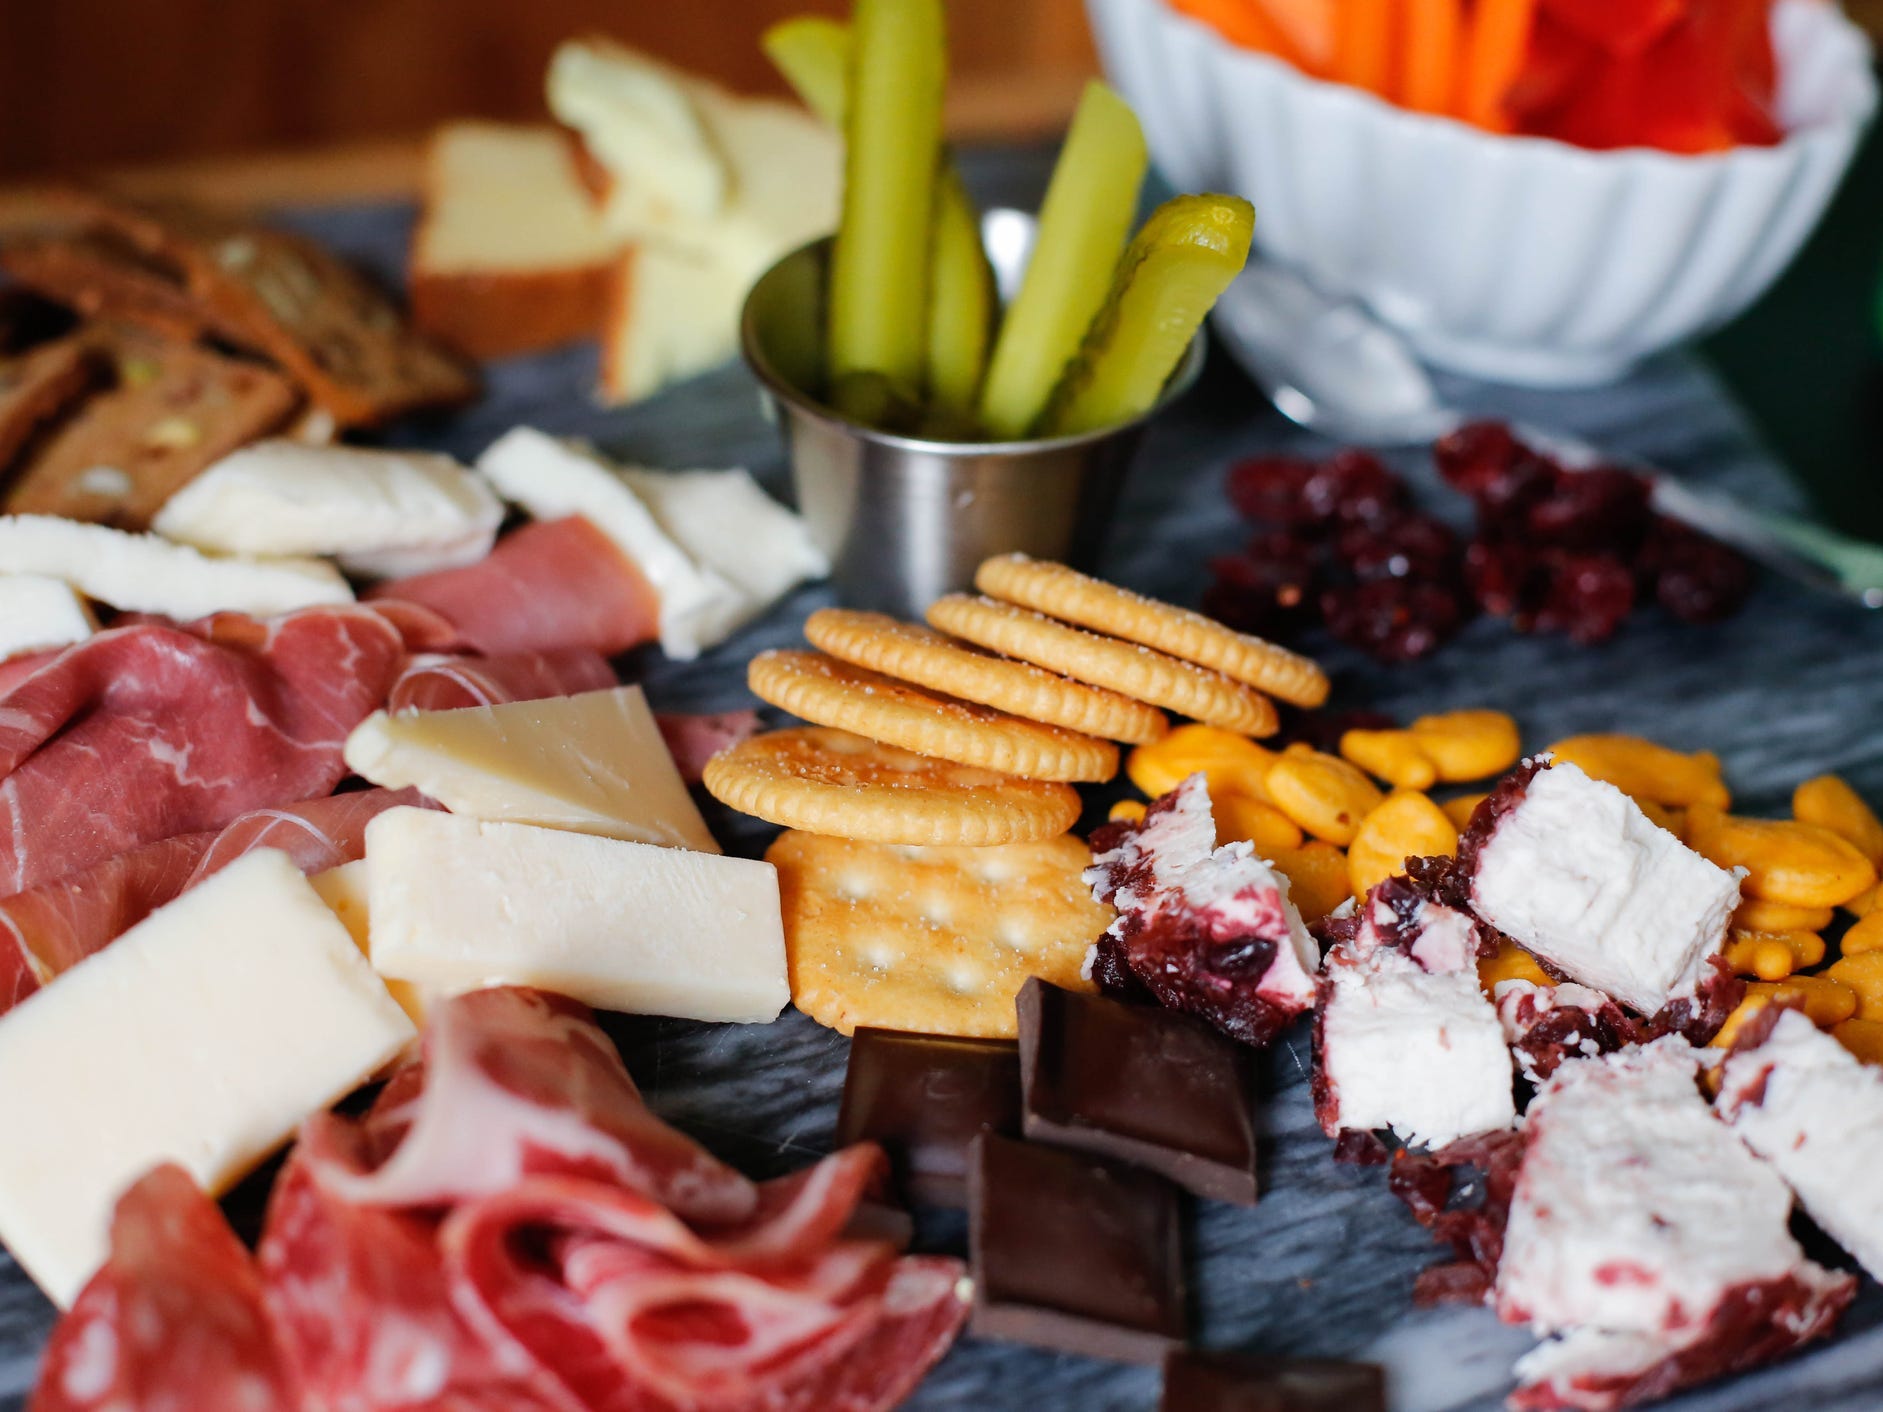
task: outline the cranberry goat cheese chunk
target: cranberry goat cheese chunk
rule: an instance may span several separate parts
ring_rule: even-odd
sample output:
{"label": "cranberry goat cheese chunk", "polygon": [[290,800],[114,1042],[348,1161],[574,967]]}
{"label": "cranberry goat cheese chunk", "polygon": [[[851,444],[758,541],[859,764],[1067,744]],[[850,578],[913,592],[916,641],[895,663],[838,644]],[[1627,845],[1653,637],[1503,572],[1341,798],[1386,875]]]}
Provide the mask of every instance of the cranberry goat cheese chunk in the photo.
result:
{"label": "cranberry goat cheese chunk", "polygon": [[1465,1137],[1507,1129],[1515,1120],[1511,1061],[1496,1013],[1479,986],[1476,966],[1482,934],[1472,918],[1423,894],[1410,879],[1396,877],[1371,890],[1357,914],[1328,926],[1327,935],[1337,938],[1325,960],[1319,987],[1314,1084],[1317,1116],[1327,1136],[1389,1128],[1409,1146],[1440,1147]]}
{"label": "cranberry goat cheese chunk", "polygon": [[1476,818],[1459,851],[1475,912],[1560,973],[1601,991],[1644,1015],[1653,1015],[1672,1000],[1694,995],[1722,944],[1739,897],[1738,876],[1714,865],[1654,823],[1621,791],[1566,762],[1549,768],[1523,767],[1506,781]]}
{"label": "cranberry goat cheese chunk", "polygon": [[1602,992],[1570,982],[1552,986],[1521,980],[1499,981],[1494,992],[1498,1017],[1507,1041],[1526,1080],[1539,1086],[1567,1059],[1596,1057],[1642,1040],[1644,1027]]}
{"label": "cranberry goat cheese chunk", "polygon": [[1672,1036],[1599,1058],[1568,1060],[1544,1085],[1525,1116],[1524,1144],[1493,1294],[1499,1317],[1549,1334],[1587,1328],[1664,1339],[1681,1348],[1728,1330],[1735,1343],[1771,1342],[1770,1357],[1823,1329],[1854,1293],[1854,1280],[1809,1263],[1788,1230],[1792,1197],[1775,1171],[1753,1155],[1715,1115],[1696,1085],[1701,1054]]}
{"label": "cranberry goat cheese chunk", "polygon": [[1774,1010],[1771,1022],[1762,1014],[1725,1063],[1717,1110],[1751,1149],[1772,1164],[1817,1224],[1847,1249],[1874,1278],[1883,1279],[1883,1068],[1864,1064],[1797,1010]]}

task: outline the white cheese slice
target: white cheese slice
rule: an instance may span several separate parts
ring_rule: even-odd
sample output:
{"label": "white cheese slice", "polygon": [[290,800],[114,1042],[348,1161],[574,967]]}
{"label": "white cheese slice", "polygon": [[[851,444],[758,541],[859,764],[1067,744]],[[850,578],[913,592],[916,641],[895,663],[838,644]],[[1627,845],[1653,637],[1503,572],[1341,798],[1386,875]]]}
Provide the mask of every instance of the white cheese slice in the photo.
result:
{"label": "white cheese slice", "polygon": [[738,326],[747,286],[739,272],[713,253],[644,239],[625,252],[603,316],[600,394],[605,403],[620,404],[646,397],[668,384],[703,373],[732,359],[738,351]]}
{"label": "white cheese slice", "polygon": [[0,660],[65,646],[85,640],[97,630],[97,622],[85,600],[65,580],[36,574],[0,574]]}
{"label": "white cheese slice", "polygon": [[[308,880],[322,900],[343,924],[363,956],[371,960],[371,939],[367,861],[363,858],[309,875]],[[426,998],[422,988],[409,983],[382,977],[389,993],[421,1031],[426,1021]]]}
{"label": "white cheese slice", "polygon": [[1518,806],[1500,820],[1481,851],[1471,884],[1476,913],[1567,976],[1611,996],[1644,1015],[1652,1015],[1673,999],[1693,994],[1723,942],[1739,897],[1738,874],[1718,867],[1657,826],[1619,788],[1591,778],[1573,764],[1561,763],[1535,774]]}
{"label": "white cheese slice", "polygon": [[209,467],[166,502],[152,524],[157,533],[207,552],[256,556],[308,555],[337,556],[349,571],[369,577],[393,577],[474,563],[490,552],[504,508],[486,482],[448,457],[430,453],[312,445],[276,438],[242,448]]}
{"label": "white cheese slice", "polygon": [[0,573],[38,575],[62,580],[89,598],[124,610],[152,613],[187,622],[222,610],[268,616],[306,607],[353,602],[352,588],[331,564],[312,558],[246,558],[210,556],[157,535],[132,533],[52,516],[0,515]]}
{"label": "white cheese slice", "polygon": [[755,613],[764,611],[801,583],[825,577],[830,571],[829,559],[816,546],[803,518],[772,498],[745,469],[665,471],[623,467],[623,477],[647,505],[667,535],[707,568],[716,571],[744,595]]}
{"label": "white cheese slice", "polygon": [[1769,1039],[1756,1049],[1732,1055],[1726,1063],[1717,1108],[1751,1149],[1769,1161],[1796,1194],[1814,1221],[1851,1253],[1874,1278],[1883,1279],[1883,1067],[1864,1064],[1801,1013],[1791,1009],[1780,1017]]}
{"label": "white cheese slice", "polygon": [[753,611],[742,595],[722,575],[700,565],[662,531],[653,515],[613,464],[593,451],[527,427],[517,427],[498,439],[479,457],[477,468],[503,497],[518,504],[537,520],[582,515],[599,528],[648,580],[658,596],[660,639],[663,650],[676,660],[691,660],[726,637]]}
{"label": "white cheese slice", "polygon": [[567,995],[602,1008],[713,1021],[765,1022],[774,1019],[789,998],[777,874],[770,864],[510,823],[490,823],[428,810],[397,808],[381,813],[367,827],[373,962],[384,974],[446,994],[497,984],[527,985]]}
{"label": "white cheese slice", "polygon": [[290,1136],[303,1119],[352,1091],[413,1038],[413,1028],[336,919],[285,854],[261,849],[230,865],[157,912],[0,1019],[0,1238],[49,1296],[63,1305],[74,1297],[106,1254],[108,1223],[118,1195],[152,1165],[175,1160],[213,1194],[225,1190]]}
{"label": "white cheese slice", "polygon": [[344,749],[346,763],[356,774],[388,788],[414,787],[455,813],[483,820],[517,822],[712,853],[719,851],[666,747],[640,687],[627,686],[563,697],[449,710],[373,714],[350,734]]}

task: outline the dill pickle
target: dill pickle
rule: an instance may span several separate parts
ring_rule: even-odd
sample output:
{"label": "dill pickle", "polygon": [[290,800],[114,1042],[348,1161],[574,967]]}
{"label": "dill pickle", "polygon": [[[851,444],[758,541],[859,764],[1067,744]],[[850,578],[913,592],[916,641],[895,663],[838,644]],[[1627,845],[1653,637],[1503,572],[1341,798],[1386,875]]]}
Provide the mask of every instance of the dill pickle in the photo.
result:
{"label": "dill pickle", "polygon": [[936,409],[958,423],[973,419],[996,312],[997,294],[983,243],[978,212],[953,166],[944,164],[937,178],[936,216],[932,232],[931,279],[927,324],[927,389]]}
{"label": "dill pickle", "polygon": [[1008,309],[990,360],[980,400],[981,419],[994,436],[1005,439],[1024,437],[1038,421],[1105,300],[1110,281],[1126,243],[1148,161],[1142,130],[1130,107],[1109,88],[1095,81],[1086,89],[1052,177],[1041,212],[1036,247],[1020,291]]}
{"label": "dill pickle", "polygon": [[841,130],[844,126],[848,104],[849,70],[854,49],[849,27],[842,22],[822,16],[802,16],[775,23],[761,37],[761,49],[804,104],[822,121]]}
{"label": "dill pickle", "polygon": [[1072,367],[1057,390],[1041,429],[1048,434],[1071,434],[1126,422],[1150,409],[1216,300],[1247,262],[1254,221],[1253,207],[1241,197],[1206,194],[1178,196],[1164,203],[1147,220],[1120,261],[1110,291]]}

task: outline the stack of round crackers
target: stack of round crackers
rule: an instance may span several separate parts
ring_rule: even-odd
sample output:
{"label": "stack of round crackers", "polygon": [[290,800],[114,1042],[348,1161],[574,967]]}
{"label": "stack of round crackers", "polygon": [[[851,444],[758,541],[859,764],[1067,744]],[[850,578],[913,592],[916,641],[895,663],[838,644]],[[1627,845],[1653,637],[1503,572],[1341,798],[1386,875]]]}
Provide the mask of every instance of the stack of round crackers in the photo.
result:
{"label": "stack of round crackers", "polygon": [[749,687],[763,700],[813,724],[755,736],[707,763],[706,788],[727,806],[787,827],[767,856],[780,868],[794,999],[801,1010],[846,1032],[860,1024],[958,1034],[1012,1034],[1012,998],[1028,975],[1075,985],[1086,948],[1109,920],[1079,878],[1090,856],[1067,832],[1081,813],[1075,783],[1109,781],[1119,768],[1117,743],[1150,743],[1169,731],[1166,711],[1251,736],[1271,735],[1279,725],[1272,697],[1307,707],[1323,702],[1329,683],[1314,662],[1189,611],[1146,598],[1056,564],[1014,555],[987,560],[975,575],[980,595],[948,595],[930,607],[928,628],[873,613],[828,608],[811,615],[805,634],[815,649],[764,652],[750,664]]}

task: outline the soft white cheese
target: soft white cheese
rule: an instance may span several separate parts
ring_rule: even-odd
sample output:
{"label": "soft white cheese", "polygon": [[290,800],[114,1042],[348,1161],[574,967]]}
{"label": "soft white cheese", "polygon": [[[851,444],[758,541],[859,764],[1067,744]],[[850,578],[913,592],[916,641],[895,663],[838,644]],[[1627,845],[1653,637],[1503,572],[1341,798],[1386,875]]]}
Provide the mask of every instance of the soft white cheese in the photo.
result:
{"label": "soft white cheese", "polygon": [[[1585,1058],[1599,1055],[1603,1048],[1593,1028],[1595,1015],[1610,1002],[1608,997],[1588,987],[1566,982],[1553,986],[1517,979],[1498,982],[1493,991],[1497,1013],[1507,1043],[1514,1047],[1520,1044],[1543,1017],[1557,1010],[1576,1010],[1589,1016],[1589,1025],[1566,1034],[1560,1041],[1568,1051]],[[1525,1078],[1535,1085],[1543,1081],[1528,1054],[1518,1051],[1518,1061]]]}
{"label": "soft white cheese", "polygon": [[1717,1119],[1697,1088],[1698,1056],[1683,1040],[1671,1037],[1597,1058],[1568,1060],[1545,1084],[1525,1116],[1525,1148],[1496,1279],[1495,1299],[1500,1316],[1550,1334],[1584,1326],[1656,1336],[1706,1325],[1723,1295],[1739,1284],[1778,1279],[1812,1269],[1788,1231],[1791,1197],[1783,1182]]}
{"label": "soft white cheese", "polygon": [[111,1209],[123,1190],[155,1164],[175,1160],[213,1194],[225,1190],[290,1136],[301,1121],[368,1079],[414,1037],[413,1028],[338,921],[284,853],[261,849],[224,868],[58,978],[0,1019],[0,1238],[53,1300],[68,1303],[104,1258]]}
{"label": "soft white cheese", "polygon": [[1603,992],[1649,1016],[1673,999],[1692,994],[1722,944],[1739,896],[1738,875],[1719,868],[1655,825],[1618,788],[1590,778],[1573,764],[1561,763],[1537,773],[1517,807],[1501,819],[1482,851],[1472,881],[1472,900],[1479,916],[1567,975]]}
{"label": "soft white cheese", "polygon": [[1813,1220],[1852,1254],[1874,1278],[1883,1279],[1883,1068],[1864,1064],[1801,1013],[1791,1009],[1780,1017],[1769,1039],[1757,1049],[1732,1055],[1725,1064],[1718,1108],[1741,1138],[1774,1167],[1796,1194]]}
{"label": "soft white cheese", "polygon": [[372,962],[385,974],[442,994],[499,984],[527,985],[571,996],[602,1008],[713,1021],[765,1022],[775,1018],[789,998],[777,873],[770,864],[511,823],[488,823],[428,810],[397,808],[376,816],[366,829]]}
{"label": "soft white cheese", "polygon": [[212,556],[153,534],[136,534],[50,515],[0,515],[0,574],[32,574],[61,580],[91,599],[128,611],[146,612],[185,621],[228,610],[268,616],[306,607],[353,602],[353,592],[339,572],[324,560],[305,558],[244,558]]}
{"label": "soft white cheese", "polygon": [[315,445],[277,438],[242,448],[208,468],[168,500],[152,523],[158,534],[208,552],[257,556],[302,555],[337,556],[349,571],[369,577],[394,577],[459,566],[480,560],[491,549],[504,508],[486,482],[448,457],[429,453]]}
{"label": "soft white cheese", "polygon": [[599,528],[648,580],[658,596],[660,641],[667,656],[686,661],[728,637],[753,611],[745,597],[719,573],[698,563],[666,534],[615,465],[591,450],[527,427],[517,427],[498,439],[479,457],[477,468],[504,498],[520,505],[538,520],[582,515]]}
{"label": "soft white cheese", "polygon": [[770,607],[799,584],[828,575],[829,559],[814,545],[805,520],[767,494],[745,469],[669,471],[623,468],[623,477],[649,508],[662,530],[700,563],[719,574],[745,595],[755,614]]}
{"label": "soft white cheese", "polygon": [[0,660],[77,643],[90,637],[97,629],[97,622],[85,600],[65,580],[34,574],[0,574]]}

